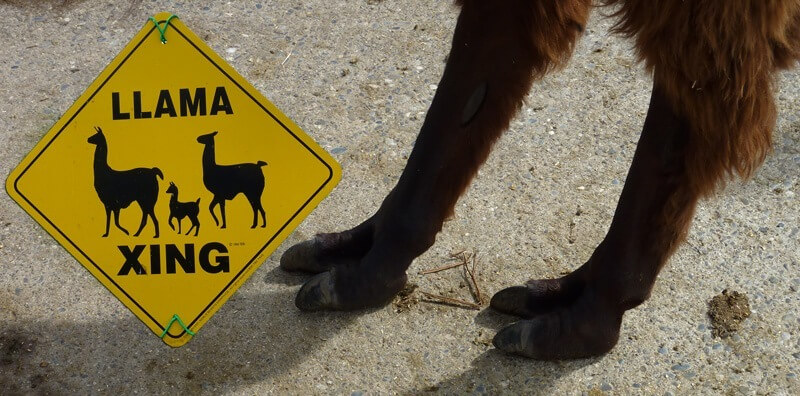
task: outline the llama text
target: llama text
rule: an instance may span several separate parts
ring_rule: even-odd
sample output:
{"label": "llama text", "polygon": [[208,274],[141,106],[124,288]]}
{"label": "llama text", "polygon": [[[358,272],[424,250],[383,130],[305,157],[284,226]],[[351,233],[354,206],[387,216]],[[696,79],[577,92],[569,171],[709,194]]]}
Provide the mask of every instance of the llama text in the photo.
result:
{"label": "llama text", "polygon": [[[220,242],[210,242],[201,247],[197,256],[195,256],[195,245],[191,243],[184,244],[183,251],[177,245],[173,244],[160,245],[156,244],[151,245],[117,246],[123,257],[124,261],[118,275],[122,276],[127,275],[132,271],[139,276],[148,274],[144,266],[139,260],[145,250],[149,249],[150,269],[149,274],[162,274],[162,263],[164,263],[164,274],[175,274],[179,265],[185,273],[195,273],[195,263],[199,262],[200,268],[204,271],[211,274],[230,271],[229,264],[228,249]],[[214,264],[210,263],[213,251],[217,253]]]}
{"label": "llama text", "polygon": [[132,119],[143,119],[167,117],[177,117],[215,115],[220,113],[233,114],[231,103],[225,88],[221,86],[215,89],[212,100],[207,103],[206,88],[196,88],[193,96],[189,88],[182,88],[178,90],[178,105],[177,109],[172,94],[168,89],[161,90],[155,103],[154,111],[145,111],[142,106],[142,91],[133,91],[131,97],[132,108],[126,107],[127,112],[122,112],[120,92],[111,92],[112,120],[122,120]]}

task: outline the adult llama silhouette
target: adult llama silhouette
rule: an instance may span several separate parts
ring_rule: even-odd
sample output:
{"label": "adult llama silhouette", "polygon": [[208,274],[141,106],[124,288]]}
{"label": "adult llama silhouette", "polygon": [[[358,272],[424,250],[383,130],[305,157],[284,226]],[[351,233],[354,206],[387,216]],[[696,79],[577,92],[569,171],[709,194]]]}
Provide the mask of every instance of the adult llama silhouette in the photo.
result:
{"label": "adult llama silhouette", "polygon": [[185,235],[188,235],[194,229],[195,231],[194,236],[198,235],[200,224],[197,216],[199,212],[199,206],[200,198],[193,202],[182,202],[178,201],[178,187],[172,181],[166,191],[171,197],[169,204],[170,214],[168,221],[169,226],[175,231],[175,228],[172,222],[173,218],[177,218],[178,227],[177,232],[181,234],[181,225],[183,217],[189,217],[192,225]]}
{"label": "adult llama silhouette", "polygon": [[127,170],[114,170],[108,164],[108,145],[101,128],[95,127],[96,133],[87,139],[89,143],[96,145],[94,156],[94,186],[100,200],[105,207],[106,215],[105,238],[109,233],[110,218],[113,211],[115,226],[129,236],[129,232],[119,224],[119,210],[126,208],[135,200],[143,212],[140,225],[134,236],[139,236],[147,221],[148,216],[152,219],[155,229],[155,238],[159,238],[159,229],[158,222],[154,213],[154,208],[158,195],[158,178],[164,179],[161,170],[155,167],[151,168],[138,168]]}
{"label": "adult llama silhouette", "polygon": [[260,168],[268,164],[262,160],[255,163],[246,163],[231,165],[220,165],[216,163],[214,137],[219,132],[214,132],[199,136],[196,140],[205,146],[202,157],[203,181],[205,186],[214,196],[209,206],[209,210],[216,225],[221,226],[214,212],[215,206],[219,204],[222,222],[221,227],[226,229],[225,201],[231,200],[240,193],[244,194],[250,204],[253,211],[253,222],[250,228],[255,228],[258,223],[258,214],[260,213],[262,221],[261,228],[266,226],[265,212],[261,203],[261,197],[265,184],[265,178]]}

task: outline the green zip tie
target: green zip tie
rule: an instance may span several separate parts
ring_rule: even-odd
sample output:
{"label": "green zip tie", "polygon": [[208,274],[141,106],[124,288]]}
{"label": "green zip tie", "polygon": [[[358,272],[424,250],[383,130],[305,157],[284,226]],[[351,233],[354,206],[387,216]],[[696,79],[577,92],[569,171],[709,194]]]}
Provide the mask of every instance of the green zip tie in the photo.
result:
{"label": "green zip tie", "polygon": [[174,314],[172,318],[169,322],[164,329],[163,333],[159,337],[163,339],[166,335],[168,331],[171,327],[173,323],[177,321],[179,325],[183,328],[185,332],[194,337],[195,333],[188,328],[182,321],[179,317],[178,314]]}
{"label": "green zip tie", "polygon": [[160,34],[160,40],[164,45],[167,41],[165,37],[165,33],[170,22],[173,18],[178,18],[176,17],[178,16],[173,14],[169,16],[164,24],[163,28],[159,24],[154,17],[149,17],[149,20],[153,22],[155,26],[158,30]]}

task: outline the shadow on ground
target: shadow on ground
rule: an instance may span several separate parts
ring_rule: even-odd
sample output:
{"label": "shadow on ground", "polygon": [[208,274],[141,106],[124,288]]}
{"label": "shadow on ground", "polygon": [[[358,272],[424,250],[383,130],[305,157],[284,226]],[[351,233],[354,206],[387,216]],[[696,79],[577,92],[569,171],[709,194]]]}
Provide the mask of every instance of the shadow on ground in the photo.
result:
{"label": "shadow on ground", "polygon": [[510,356],[493,349],[482,354],[471,362],[471,368],[457,376],[441,382],[433,386],[420,389],[413,389],[408,393],[415,394],[434,392],[446,394],[501,394],[505,393],[530,394],[552,394],[551,388],[571,372],[596,363],[600,359],[588,359],[576,361],[554,362],[538,362],[522,358]]}
{"label": "shadow on ground", "polygon": [[150,333],[139,320],[128,315],[120,321],[73,323],[0,323],[0,388],[3,394],[22,394],[117,393],[129,393],[134,390],[151,394],[177,391],[187,395],[233,388],[254,383],[269,383],[270,378],[293,369],[331,336],[347,326],[358,314],[302,314],[287,302],[293,298],[294,291],[250,295],[238,292],[187,345],[176,349],[168,347]]}

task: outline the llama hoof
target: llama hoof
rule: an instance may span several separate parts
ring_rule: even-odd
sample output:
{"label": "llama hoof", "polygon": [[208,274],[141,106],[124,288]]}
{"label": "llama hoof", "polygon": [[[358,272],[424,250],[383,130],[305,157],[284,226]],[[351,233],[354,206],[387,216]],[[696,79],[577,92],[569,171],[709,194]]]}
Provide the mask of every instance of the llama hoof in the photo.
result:
{"label": "llama hoof", "polygon": [[583,287],[581,283],[568,277],[554,279],[531,280],[522,286],[509,287],[498,292],[492,297],[490,305],[494,310],[523,318],[529,318],[549,312],[572,303],[579,295]]}
{"label": "llama hoof", "polygon": [[306,282],[296,296],[295,300],[295,304],[300,310],[307,311],[315,311],[327,309],[331,309],[331,307],[339,306],[336,296],[333,290],[333,285],[332,274],[329,272],[324,272],[315,276]]}
{"label": "llama hoof", "polygon": [[338,266],[329,271],[318,274],[313,277],[302,286],[295,299],[295,304],[300,310],[307,311],[335,310],[344,311],[381,307],[389,303],[397,293],[403,289],[407,280],[405,273],[400,277],[386,280],[378,279],[371,279],[376,277],[359,276],[363,274],[355,267],[347,266]]}
{"label": "llama hoof", "polygon": [[370,234],[362,232],[355,232],[351,230],[337,233],[319,233],[314,238],[296,244],[285,251],[280,260],[280,268],[287,271],[300,271],[312,273],[321,273],[329,270],[335,265],[360,260],[370,247]]}
{"label": "llama hoof", "polygon": [[300,271],[314,273],[320,273],[328,270],[332,267],[332,262],[320,258],[321,244],[317,237],[294,245],[285,251],[280,260],[280,268],[287,271]]}
{"label": "llama hoof", "polygon": [[611,350],[617,342],[622,318],[622,311],[603,307],[593,293],[582,293],[580,297],[572,304],[549,313],[537,316],[529,320],[523,320],[506,327],[496,334],[493,341],[495,347],[505,352],[538,360],[553,360],[586,358],[602,355]]}

